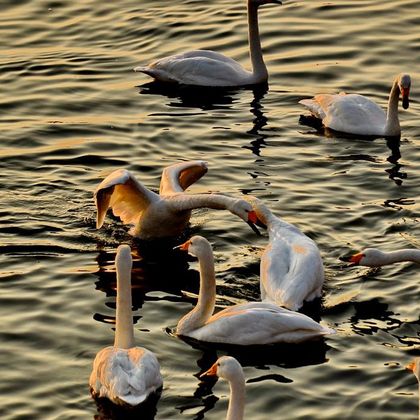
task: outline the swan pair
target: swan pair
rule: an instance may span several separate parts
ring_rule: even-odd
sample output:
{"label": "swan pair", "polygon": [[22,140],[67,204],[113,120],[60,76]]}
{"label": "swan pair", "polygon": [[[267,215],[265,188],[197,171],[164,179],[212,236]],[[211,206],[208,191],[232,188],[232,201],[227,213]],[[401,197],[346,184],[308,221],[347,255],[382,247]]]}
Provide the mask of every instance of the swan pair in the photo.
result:
{"label": "swan pair", "polygon": [[200,236],[195,236],[178,247],[180,250],[187,251],[198,258],[200,269],[200,285],[198,301],[196,307],[183,317],[178,323],[176,330],[177,335],[211,343],[220,343],[238,345],[262,345],[278,343],[296,343],[334,333],[332,329],[324,327],[306,315],[280,307],[275,304],[266,302],[255,302],[233,305],[213,314],[216,300],[216,285],[213,254],[211,245],[206,239]]}
{"label": "swan pair", "polygon": [[[267,82],[268,78],[268,72],[263,59],[259,35],[258,18],[258,7],[269,3],[282,4],[277,0],[247,0],[248,20],[248,39],[252,71],[247,71],[236,61],[219,53],[208,50],[195,50],[167,57],[156,61],[147,66],[134,67],[135,71],[142,72],[159,81],[189,85],[220,87],[235,87],[251,85]],[[402,98],[403,109],[409,108],[409,94],[412,80],[408,74],[399,74],[395,79],[389,96],[387,113],[373,101],[366,97],[358,94],[320,94],[311,99],[304,99],[299,102],[309,109],[314,116],[322,121],[324,126],[336,131],[354,135],[371,136],[400,137],[401,132],[398,114],[398,105],[400,94]]]}
{"label": "swan pair", "polygon": [[186,194],[184,190],[200,179],[207,171],[207,163],[203,161],[188,161],[175,164],[165,168],[162,173],[159,194],[154,193],[142,185],[129,171],[122,169],[117,170],[108,175],[96,188],[94,195],[97,211],[96,227],[100,228],[103,224],[107,210],[111,208],[114,215],[120,218],[122,222],[133,226],[130,232],[132,235],[144,240],[148,240],[180,235],[187,226],[191,216],[191,210],[198,208],[226,209],[246,222],[259,234],[252,222],[255,218],[251,205],[244,200],[233,198],[219,194]]}

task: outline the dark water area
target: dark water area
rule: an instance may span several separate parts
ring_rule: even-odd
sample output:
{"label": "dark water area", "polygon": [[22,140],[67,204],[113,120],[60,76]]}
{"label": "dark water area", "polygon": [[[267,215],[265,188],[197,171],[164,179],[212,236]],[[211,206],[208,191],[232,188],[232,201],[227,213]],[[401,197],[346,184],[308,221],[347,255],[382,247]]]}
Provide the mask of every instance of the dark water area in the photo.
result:
{"label": "dark water area", "polygon": [[[403,367],[420,352],[419,265],[403,263],[377,269],[345,267],[338,257],[366,247],[376,247],[386,251],[420,247],[419,202],[420,169],[419,124],[420,2],[409,0],[284,1],[283,6],[265,6],[259,11],[261,39],[270,76],[268,85],[252,89],[197,89],[165,87],[131,69],[167,55],[197,48],[217,50],[249,66],[245,1],[120,1],[107,4],[97,1],[0,1],[0,124],[1,130],[0,163],[1,202],[0,213],[0,344],[0,418],[5,419],[80,419],[93,418],[224,419],[230,391],[226,382],[201,381],[198,376],[222,354],[233,354],[243,364],[247,385],[246,419],[416,419],[418,411],[417,379]],[[199,159],[208,161],[209,172],[188,190],[196,193],[221,192],[234,196],[252,194],[265,201],[275,214],[294,224],[318,243],[327,275],[322,300],[301,310],[338,333],[324,340],[297,345],[247,349],[211,346],[180,340],[171,333],[180,318],[194,306],[199,286],[196,260],[172,249],[173,243],[144,244],[130,237],[127,227],[110,215],[102,229],[96,231],[93,192],[100,180],[117,168],[127,168],[147,187],[157,192],[162,169],[174,162]],[[146,412],[121,413],[96,404],[89,395],[88,380],[96,351],[112,343],[115,314],[115,251],[120,242],[130,244],[133,251],[133,297],[136,343],[157,353],[165,382],[160,400]],[[353,138],[298,122],[307,113],[297,101],[320,93],[351,92],[365,94],[385,109],[393,78],[402,71],[412,75],[410,109],[400,110],[401,140]],[[195,233],[206,237],[214,246],[217,282],[217,308],[259,299],[259,260],[268,237],[258,237],[240,219],[225,211],[195,210],[184,239]]]}

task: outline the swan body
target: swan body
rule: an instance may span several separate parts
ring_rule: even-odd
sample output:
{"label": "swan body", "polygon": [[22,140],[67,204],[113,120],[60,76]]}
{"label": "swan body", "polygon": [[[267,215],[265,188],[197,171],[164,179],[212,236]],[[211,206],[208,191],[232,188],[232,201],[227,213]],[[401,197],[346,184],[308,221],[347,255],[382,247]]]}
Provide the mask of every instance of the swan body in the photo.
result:
{"label": "swan body", "polygon": [[263,58],[259,36],[258,19],[258,6],[270,3],[281,4],[280,0],[247,0],[248,14],[249,42],[252,71],[246,70],[236,61],[219,53],[208,50],[195,50],[163,58],[154,62],[147,66],[141,66],[134,68],[134,71],[142,72],[150,76],[159,81],[172,83],[176,83],[188,85],[222,87],[243,86],[256,84],[266,82],[268,78],[268,73]]}
{"label": "swan body", "polygon": [[314,116],[322,120],[324,126],[339,132],[358,135],[369,136],[376,136],[395,137],[400,136],[401,132],[398,114],[398,105],[400,93],[402,97],[403,108],[407,109],[409,105],[409,92],[411,85],[411,77],[407,74],[400,74],[394,80],[389,97],[387,113],[373,101],[364,96],[356,94],[324,94],[316,95],[314,98],[301,100],[299,103],[308,108]]}
{"label": "swan body", "polygon": [[419,387],[419,420],[420,418],[420,357],[416,357],[408,366],[407,364],[407,369],[411,370],[417,378]]}
{"label": "swan body", "polygon": [[122,222],[133,226],[131,233],[135,236],[146,240],[179,235],[186,228],[191,216],[191,210],[198,208],[227,209],[251,224],[248,214],[253,211],[251,205],[245,201],[218,194],[188,194],[183,191],[203,176],[207,171],[207,164],[203,161],[189,161],[172,165],[164,169],[162,175],[159,194],[154,193],[145,187],[128,171],[124,169],[117,170],[108,175],[97,187],[94,194],[97,210],[97,228],[100,228],[103,224],[108,208],[112,209],[114,215],[120,218]]}
{"label": "swan body", "polygon": [[187,250],[198,258],[200,266],[200,289],[198,302],[195,308],[181,319],[178,323],[176,331],[178,335],[189,337],[202,341],[214,343],[222,343],[240,345],[262,345],[282,342],[289,343],[297,343],[310,339],[333,333],[334,330],[324,327],[304,314],[294,312],[270,303],[262,302],[254,302],[234,305],[214,314],[216,290],[213,255],[211,246],[207,240],[200,236],[195,236],[180,246],[180,249]]}
{"label": "swan body", "polygon": [[378,267],[395,263],[400,262],[406,262],[410,261],[415,263],[420,264],[420,249],[405,249],[388,252],[381,251],[377,249],[373,248],[366,248],[360,252],[348,258],[343,257],[342,260],[352,263],[351,265],[358,265],[372,267]]}
{"label": "swan body", "polygon": [[149,350],[134,345],[134,333],[132,316],[131,279],[131,272],[132,262],[129,245],[122,245],[118,248],[116,257],[117,279],[117,301],[116,324],[114,345],[105,348],[98,352],[95,358],[89,381],[92,395],[96,398],[106,397],[116,404],[122,405],[127,404],[133,406],[140,404],[146,400],[148,396],[161,388],[163,384],[159,363],[155,355]]}
{"label": "swan body", "polygon": [[199,377],[202,378],[208,376],[217,376],[227,380],[230,386],[230,396],[226,420],[243,420],[245,401],[245,379],[242,367],[238,361],[234,357],[228,356],[222,356],[205,372]]}
{"label": "swan body", "polygon": [[259,222],[267,226],[269,237],[269,243],[262,255],[260,267],[260,279],[261,299],[265,302],[271,302],[294,311],[299,310],[305,301],[310,301],[321,296],[322,287],[324,282],[324,270],[320,252],[314,241],[304,234],[295,226],[282,220],[274,215],[261,201],[254,197],[250,197],[249,200],[257,216]]}

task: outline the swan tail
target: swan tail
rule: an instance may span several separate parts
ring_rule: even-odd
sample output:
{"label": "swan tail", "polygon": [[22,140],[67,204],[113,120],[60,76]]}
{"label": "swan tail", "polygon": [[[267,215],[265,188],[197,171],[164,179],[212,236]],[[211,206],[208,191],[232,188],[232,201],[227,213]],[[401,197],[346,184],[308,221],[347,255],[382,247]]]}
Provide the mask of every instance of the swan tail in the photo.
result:
{"label": "swan tail", "polygon": [[178,81],[171,77],[164,71],[155,68],[144,66],[139,66],[132,69],[136,72],[141,72],[146,74],[158,81],[171,83],[175,83]]}
{"label": "swan tail", "polygon": [[300,104],[304,106],[316,117],[322,120],[325,116],[325,112],[317,101],[313,99],[304,99],[299,101]]}

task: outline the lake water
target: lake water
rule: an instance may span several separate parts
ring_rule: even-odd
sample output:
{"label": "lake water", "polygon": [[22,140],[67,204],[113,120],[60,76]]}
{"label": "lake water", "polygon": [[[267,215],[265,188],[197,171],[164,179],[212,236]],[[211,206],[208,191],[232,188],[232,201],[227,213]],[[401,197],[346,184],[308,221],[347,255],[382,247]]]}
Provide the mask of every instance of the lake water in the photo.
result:
{"label": "lake water", "polygon": [[[115,248],[121,243],[130,243],[134,254],[133,286],[136,342],[158,354],[164,378],[163,393],[156,407],[156,419],[220,419],[225,417],[229,392],[227,382],[201,383],[197,376],[222,354],[233,354],[243,363],[247,384],[246,419],[416,419],[418,402],[416,378],[403,367],[420,352],[419,266],[406,263],[376,269],[344,267],[337,257],[370,245],[386,250],[420,246],[420,133],[418,89],[420,82],[420,1],[409,0],[284,1],[283,6],[270,5],[260,9],[261,37],[270,76],[268,89],[216,91],[163,90],[150,83],[149,77],[132,72],[132,68],[169,54],[197,48],[212,48],[249,65],[245,1],[140,0],[128,1],[1,0],[0,23],[0,120],[2,133],[0,151],[1,206],[0,211],[0,343],[0,418],[9,419],[147,418],[144,413],[107,413],[90,398],[87,384],[95,352],[112,343],[115,300]],[[318,243],[327,270],[323,304],[304,307],[302,311],[338,331],[325,341],[257,350],[195,348],[170,334],[178,319],[193,307],[198,285],[197,263],[163,248],[134,242],[124,226],[109,216],[103,229],[95,230],[95,208],[91,193],[100,180],[113,170],[125,166],[147,187],[157,190],[162,168],[178,161],[201,158],[209,162],[209,173],[189,190],[193,192],[218,191],[236,196],[251,193],[264,200],[276,214],[295,224]],[[410,72],[413,81],[410,109],[400,110],[401,142],[328,137],[298,122],[305,112],[297,101],[317,93],[346,91],[366,94],[385,108],[392,80],[398,72]],[[189,233],[201,234],[213,242],[216,261],[218,306],[259,299],[259,258],[268,238],[256,236],[243,222],[226,211],[195,211]]]}

